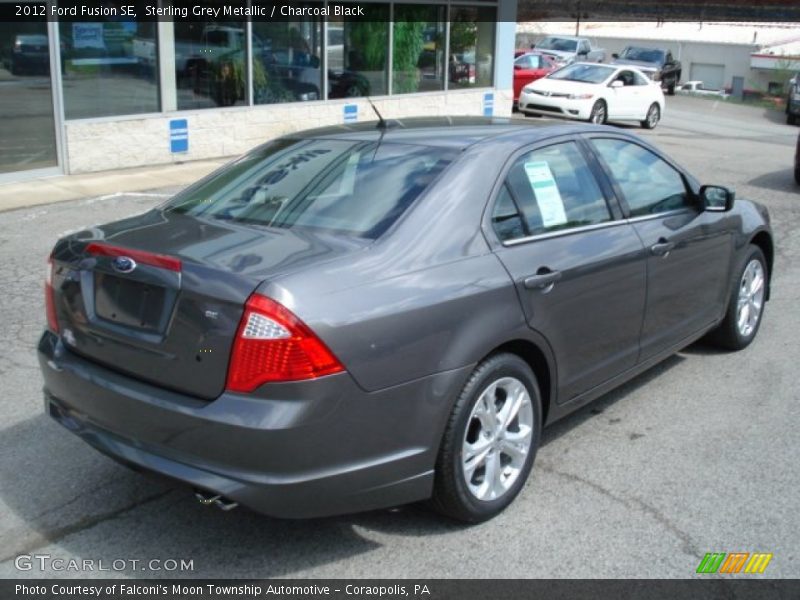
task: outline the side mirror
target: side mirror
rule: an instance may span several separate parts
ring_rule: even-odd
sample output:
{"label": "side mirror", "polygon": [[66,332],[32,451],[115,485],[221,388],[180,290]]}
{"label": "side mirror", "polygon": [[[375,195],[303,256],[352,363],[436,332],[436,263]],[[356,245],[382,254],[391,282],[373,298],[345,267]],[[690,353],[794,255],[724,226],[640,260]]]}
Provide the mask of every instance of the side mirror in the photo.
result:
{"label": "side mirror", "polygon": [[624,87],[624,83],[620,80],[616,80],[612,81],[609,86],[609,87],[614,88],[619,88]]}
{"label": "side mirror", "polygon": [[735,191],[723,186],[711,185],[704,185],[700,188],[699,195],[703,205],[703,209],[708,211],[725,212],[730,211],[733,207],[735,199]]}
{"label": "side mirror", "polygon": [[619,54],[617,53],[612,53],[612,57],[613,59],[617,59],[619,58]]}

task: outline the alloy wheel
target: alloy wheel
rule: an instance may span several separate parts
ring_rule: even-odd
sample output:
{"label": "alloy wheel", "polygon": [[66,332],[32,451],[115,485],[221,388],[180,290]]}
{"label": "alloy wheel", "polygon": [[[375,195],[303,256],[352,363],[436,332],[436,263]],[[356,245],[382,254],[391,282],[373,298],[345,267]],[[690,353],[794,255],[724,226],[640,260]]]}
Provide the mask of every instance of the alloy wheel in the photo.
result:
{"label": "alloy wheel", "polygon": [[741,336],[746,338],[752,335],[757,325],[762,311],[765,291],[765,275],[762,263],[756,259],[752,259],[745,268],[740,282],[737,306],[737,328]]}
{"label": "alloy wheel", "polygon": [[513,377],[503,377],[489,384],[479,397],[472,409],[465,432],[461,456],[464,480],[470,493],[476,498],[483,501],[497,500],[506,494],[518,478],[524,466],[532,444],[534,419],[531,398],[526,386],[519,380]]}

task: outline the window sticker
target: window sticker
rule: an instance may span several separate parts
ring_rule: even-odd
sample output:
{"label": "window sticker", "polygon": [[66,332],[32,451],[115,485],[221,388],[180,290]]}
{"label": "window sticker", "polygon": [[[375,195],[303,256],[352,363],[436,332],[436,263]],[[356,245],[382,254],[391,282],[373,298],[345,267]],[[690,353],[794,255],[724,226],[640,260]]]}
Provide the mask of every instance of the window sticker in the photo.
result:
{"label": "window sticker", "polygon": [[563,201],[547,161],[525,162],[524,167],[540,211],[543,226],[547,228],[563,225],[567,222]]}

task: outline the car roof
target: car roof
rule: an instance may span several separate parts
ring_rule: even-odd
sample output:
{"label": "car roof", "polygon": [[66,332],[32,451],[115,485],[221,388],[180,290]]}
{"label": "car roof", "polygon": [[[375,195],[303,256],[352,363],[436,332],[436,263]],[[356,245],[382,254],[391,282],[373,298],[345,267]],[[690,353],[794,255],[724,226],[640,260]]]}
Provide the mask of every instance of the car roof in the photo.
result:
{"label": "car roof", "polygon": [[401,143],[432,147],[463,149],[476,144],[489,143],[494,140],[519,137],[521,143],[531,143],[556,136],[595,131],[601,126],[564,121],[530,120],[521,118],[456,116],[452,117],[419,117],[399,119],[386,119],[387,127],[382,130],[378,121],[373,121],[327,127],[297,132],[285,137],[293,139],[337,139],[357,141],[374,141],[382,138],[382,143]]}

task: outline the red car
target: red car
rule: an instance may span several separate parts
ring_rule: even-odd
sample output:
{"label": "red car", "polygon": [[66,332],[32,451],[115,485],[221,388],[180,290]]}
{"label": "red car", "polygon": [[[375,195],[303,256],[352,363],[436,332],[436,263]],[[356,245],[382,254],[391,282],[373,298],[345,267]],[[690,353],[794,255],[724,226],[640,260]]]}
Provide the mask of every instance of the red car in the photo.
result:
{"label": "red car", "polygon": [[548,74],[557,68],[557,66],[552,57],[535,52],[528,52],[518,56],[514,62],[514,76],[513,80],[514,100],[514,104],[516,107],[522,87]]}

